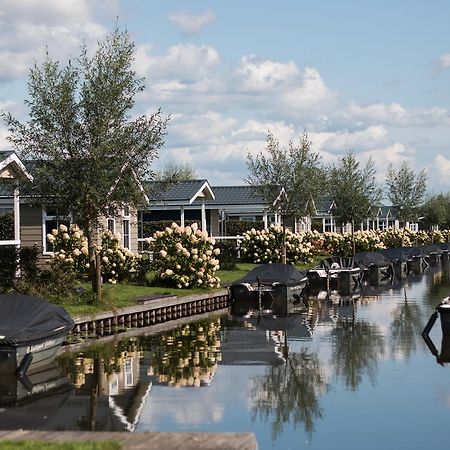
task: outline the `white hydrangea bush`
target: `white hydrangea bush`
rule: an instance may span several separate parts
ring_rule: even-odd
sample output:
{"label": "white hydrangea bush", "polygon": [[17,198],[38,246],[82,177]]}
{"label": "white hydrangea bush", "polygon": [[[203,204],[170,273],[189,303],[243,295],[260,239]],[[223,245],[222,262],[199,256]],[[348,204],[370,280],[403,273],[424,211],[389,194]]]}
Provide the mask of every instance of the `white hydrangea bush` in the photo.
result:
{"label": "white hydrangea bush", "polygon": [[155,232],[152,238],[147,240],[149,250],[153,252],[153,267],[157,281],[164,284],[176,287],[180,289],[201,287],[210,288],[220,287],[220,279],[215,272],[219,269],[219,259],[220,249],[215,247],[215,240],[205,231],[201,231],[195,222],[190,226],[182,227],[175,223],[163,230]]}
{"label": "white hydrangea bush", "polygon": [[255,230],[254,228],[244,233],[239,243],[241,254],[241,258],[249,262],[256,263],[270,263],[281,262],[282,258],[282,251],[283,233],[285,233],[286,251],[286,262],[295,264],[300,263],[305,263],[311,260],[314,248],[311,242],[303,238],[303,234],[293,233],[287,229],[284,232],[283,227],[272,224],[269,228],[262,230]]}

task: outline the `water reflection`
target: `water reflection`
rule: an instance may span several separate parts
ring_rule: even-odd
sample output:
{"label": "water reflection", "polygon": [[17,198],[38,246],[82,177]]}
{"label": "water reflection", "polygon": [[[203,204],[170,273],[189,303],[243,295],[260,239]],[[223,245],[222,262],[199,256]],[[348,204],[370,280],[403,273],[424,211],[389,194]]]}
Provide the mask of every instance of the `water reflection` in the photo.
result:
{"label": "water reflection", "polygon": [[[341,410],[358,417],[358,408],[371,407],[379,419],[394,413],[398,417],[412,410],[425,410],[437,422],[448,413],[448,405],[436,402],[433,392],[437,390],[447,397],[448,373],[436,364],[450,364],[450,341],[448,335],[443,337],[437,324],[426,347],[419,337],[432,309],[448,292],[450,285],[448,264],[444,269],[430,268],[420,275],[411,274],[391,283],[380,283],[341,295],[337,292],[320,293],[319,298],[310,299],[307,313],[280,318],[269,314],[247,314],[242,317],[221,316],[187,324],[157,336],[144,329],[141,336],[115,340],[61,355],[53,369],[40,380],[32,379],[33,391],[16,379],[0,378],[0,427],[50,430],[155,431],[255,431],[261,448],[294,447],[302,439],[307,440],[311,448],[326,448],[332,441],[324,439],[341,429],[351,433],[353,427],[369,432],[366,421],[340,421]],[[410,414],[409,422],[419,429],[421,422]],[[413,398],[422,394],[421,407],[416,409]],[[408,388],[404,398],[398,396],[404,384]],[[383,446],[376,436],[372,448]],[[445,410],[441,415],[434,414],[434,407]],[[423,370],[427,370],[427,383],[423,383]],[[387,410],[380,399],[391,405]],[[383,434],[390,425],[384,423]]]}
{"label": "water reflection", "polygon": [[252,401],[252,408],[253,420],[259,419],[264,422],[271,422],[272,440],[276,440],[282,431],[284,424],[288,423],[296,427],[301,424],[309,437],[313,434],[315,421],[323,416],[323,410],[319,402],[320,397],[327,388],[326,382],[320,367],[318,355],[305,349],[297,353],[285,354],[284,358],[285,362],[283,365],[273,365],[269,367],[264,375],[255,377],[250,392],[250,397]]}
{"label": "water reflection", "polygon": [[354,391],[358,388],[363,379],[364,375],[368,376],[371,383],[375,385],[378,359],[384,354],[384,338],[378,326],[363,320],[357,321],[340,321],[331,333],[332,341],[332,363],[337,377],[342,379],[346,387]]}

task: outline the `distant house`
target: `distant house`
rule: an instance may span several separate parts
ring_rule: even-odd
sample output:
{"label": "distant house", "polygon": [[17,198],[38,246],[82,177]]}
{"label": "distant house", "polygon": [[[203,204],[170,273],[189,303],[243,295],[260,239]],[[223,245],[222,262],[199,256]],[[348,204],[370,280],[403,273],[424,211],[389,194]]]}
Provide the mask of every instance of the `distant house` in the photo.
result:
{"label": "distant house", "polygon": [[[272,223],[279,223],[281,219],[276,210],[276,205],[267,205],[254,186],[213,186],[205,179],[182,181],[170,184],[162,182],[146,182],[143,187],[145,200],[139,211],[126,207],[116,216],[105,217],[101,220],[100,229],[106,229],[121,235],[121,245],[135,252],[143,248],[144,232],[146,222],[163,221],[178,221],[183,227],[184,223],[195,221],[212,236],[219,237],[230,236],[226,226],[231,221],[262,222],[265,228]],[[32,246],[37,245],[45,256],[50,255],[52,251],[51,246],[46,237],[51,230],[58,227],[61,223],[68,224],[75,219],[71,217],[62,218],[54,211],[46,210],[30,205],[20,194],[20,185],[23,180],[32,180],[32,175],[14,152],[0,152],[0,225],[4,216],[12,217],[13,225],[8,236],[0,235],[0,245]],[[350,231],[349,226],[338,223],[334,214],[335,205],[329,197],[324,196],[313,205],[313,215],[295,220],[286,219],[285,224],[294,231],[304,231],[313,228],[323,232],[332,231]],[[372,208],[371,218],[360,224],[360,230],[385,229],[389,227],[400,228],[395,208],[382,205]],[[407,225],[414,230],[418,224]]]}

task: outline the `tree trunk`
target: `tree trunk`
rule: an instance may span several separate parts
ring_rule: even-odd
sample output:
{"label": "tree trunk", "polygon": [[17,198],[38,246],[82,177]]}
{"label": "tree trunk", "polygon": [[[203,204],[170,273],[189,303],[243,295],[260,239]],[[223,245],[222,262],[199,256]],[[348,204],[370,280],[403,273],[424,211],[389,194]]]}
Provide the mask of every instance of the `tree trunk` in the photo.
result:
{"label": "tree trunk", "polygon": [[354,219],[352,219],[351,224],[351,231],[352,249],[352,255],[354,256],[356,254],[356,250],[354,236]]}
{"label": "tree trunk", "polygon": [[282,245],[281,252],[282,252],[281,257],[281,261],[284,265],[285,264],[287,263],[286,248],[286,229],[284,223],[282,225]]}
{"label": "tree trunk", "polygon": [[87,238],[88,242],[89,256],[89,276],[93,293],[95,293],[97,302],[101,302],[101,298],[102,294],[101,289],[101,265],[100,254],[95,250],[92,234],[92,230],[89,224],[85,224],[85,234]]}

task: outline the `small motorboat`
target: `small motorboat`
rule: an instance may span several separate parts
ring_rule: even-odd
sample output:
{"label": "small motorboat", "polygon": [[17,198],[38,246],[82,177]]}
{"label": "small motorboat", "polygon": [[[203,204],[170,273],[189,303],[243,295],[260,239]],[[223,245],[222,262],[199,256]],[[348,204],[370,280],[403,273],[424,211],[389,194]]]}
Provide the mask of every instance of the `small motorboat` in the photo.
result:
{"label": "small motorboat", "polygon": [[308,270],[307,274],[308,282],[312,285],[318,285],[324,287],[326,290],[331,289],[348,289],[348,287],[356,287],[360,282],[362,274],[361,269],[353,258],[333,256],[322,260],[320,265]]}
{"label": "small motorboat", "polygon": [[362,252],[354,255],[353,259],[361,269],[363,278],[368,284],[378,285],[381,280],[391,280],[394,274],[393,262],[391,261],[382,254],[378,252]]}
{"label": "small motorboat", "polygon": [[272,263],[258,266],[253,269],[242,278],[234,282],[229,288],[231,304],[231,311],[233,315],[244,315],[249,309],[264,310],[268,310],[272,312],[276,315],[285,315],[289,313],[304,310],[305,306],[303,294],[308,280],[306,274],[300,271],[292,265],[279,263]]}
{"label": "small motorboat", "polygon": [[35,370],[40,367],[48,365],[54,358],[58,350],[74,326],[74,322],[64,308],[37,297],[18,294],[2,294],[0,298],[0,374],[13,374],[24,375],[28,369]]}

